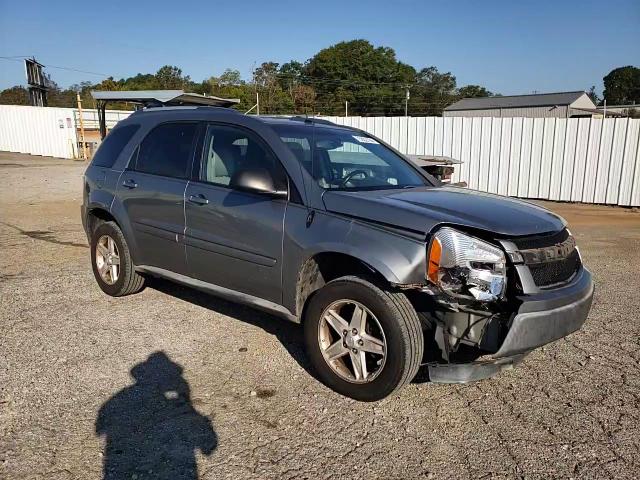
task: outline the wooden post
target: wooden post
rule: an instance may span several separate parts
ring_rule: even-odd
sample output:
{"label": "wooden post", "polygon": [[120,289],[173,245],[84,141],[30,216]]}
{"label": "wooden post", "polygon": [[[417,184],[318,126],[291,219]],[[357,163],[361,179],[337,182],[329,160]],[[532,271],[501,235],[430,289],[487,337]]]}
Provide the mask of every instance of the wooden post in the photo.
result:
{"label": "wooden post", "polygon": [[83,159],[87,161],[87,155],[85,137],[83,117],[82,110],[82,103],[80,93],[77,93],[77,102],[78,106],[79,118],[81,133],[81,138],[83,154]]}

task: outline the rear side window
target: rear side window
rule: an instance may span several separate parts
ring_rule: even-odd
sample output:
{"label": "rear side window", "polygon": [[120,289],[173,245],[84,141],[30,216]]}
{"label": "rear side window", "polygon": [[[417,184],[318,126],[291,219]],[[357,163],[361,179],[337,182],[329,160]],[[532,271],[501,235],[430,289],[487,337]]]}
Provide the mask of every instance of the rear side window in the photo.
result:
{"label": "rear side window", "polygon": [[154,128],[145,138],[141,144],[136,163],[135,170],[144,173],[177,178],[186,178],[190,162],[197,127],[197,123],[166,123]]}
{"label": "rear side window", "polygon": [[139,128],[140,126],[136,124],[123,126],[114,128],[105,138],[100,145],[93,158],[92,165],[101,167],[110,168],[112,167],[122,150]]}

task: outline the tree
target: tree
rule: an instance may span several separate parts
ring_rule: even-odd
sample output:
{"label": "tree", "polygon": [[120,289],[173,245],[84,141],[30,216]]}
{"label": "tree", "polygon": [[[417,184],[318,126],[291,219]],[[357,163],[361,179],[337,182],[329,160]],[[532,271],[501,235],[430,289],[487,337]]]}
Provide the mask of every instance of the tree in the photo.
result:
{"label": "tree", "polygon": [[165,65],[159,69],[155,76],[158,83],[162,89],[184,89],[191,81],[189,76],[183,76],[180,67]]}
{"label": "tree", "polygon": [[415,86],[413,90],[412,101],[410,105],[412,113],[417,113],[429,115],[441,115],[444,108],[458,99],[456,88],[456,77],[449,72],[443,73],[439,72],[435,66],[431,66],[420,70],[416,76]]}
{"label": "tree", "polygon": [[613,105],[620,105],[640,103],[640,68],[629,66],[617,68],[613,70],[603,78],[604,86],[604,90],[603,95],[608,104]]}
{"label": "tree", "polygon": [[357,115],[384,114],[388,115],[403,112],[406,86],[414,82],[415,69],[397,60],[393,49],[386,47],[375,47],[367,40],[353,40],[348,42],[341,42],[322,50],[309,60],[304,68],[304,82],[315,89],[317,96],[317,109],[326,114],[335,114],[344,112],[344,101],[350,101],[350,111]]}
{"label": "tree", "polygon": [[263,62],[254,72],[254,87],[259,94],[260,98],[260,112],[274,114],[290,112],[293,106],[292,102],[282,89],[279,79],[279,64],[275,62]]}
{"label": "tree", "polygon": [[469,85],[458,88],[458,96],[461,98],[470,98],[489,97],[495,95],[490,91],[489,91],[484,87],[476,85]]}
{"label": "tree", "polygon": [[0,104],[9,105],[29,105],[29,95],[27,89],[21,86],[14,86],[4,90],[0,92]]}
{"label": "tree", "polygon": [[592,85],[587,93],[587,94],[594,104],[597,105],[600,101],[600,100],[596,92],[596,87]]}

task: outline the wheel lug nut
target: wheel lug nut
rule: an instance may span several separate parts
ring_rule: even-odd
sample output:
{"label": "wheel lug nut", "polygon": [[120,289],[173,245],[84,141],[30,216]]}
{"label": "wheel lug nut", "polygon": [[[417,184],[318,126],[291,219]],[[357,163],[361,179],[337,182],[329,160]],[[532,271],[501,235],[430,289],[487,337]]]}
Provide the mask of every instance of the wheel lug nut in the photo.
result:
{"label": "wheel lug nut", "polygon": [[343,336],[346,336],[348,332],[346,331],[348,330],[343,330]]}
{"label": "wheel lug nut", "polygon": [[358,352],[358,350],[354,348],[353,347],[352,352],[355,354],[359,353]]}
{"label": "wheel lug nut", "polygon": [[352,329],[352,334],[355,335],[358,333],[357,329],[353,328],[355,329]]}
{"label": "wheel lug nut", "polygon": [[359,340],[358,343],[358,345],[363,346],[363,342],[364,344],[363,340]]}

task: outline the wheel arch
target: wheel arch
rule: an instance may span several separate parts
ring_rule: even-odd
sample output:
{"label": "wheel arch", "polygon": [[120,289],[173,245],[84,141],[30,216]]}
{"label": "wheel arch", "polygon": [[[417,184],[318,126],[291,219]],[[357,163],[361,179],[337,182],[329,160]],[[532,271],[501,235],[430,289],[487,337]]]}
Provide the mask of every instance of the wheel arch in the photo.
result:
{"label": "wheel arch", "polygon": [[[381,285],[389,285],[390,281],[385,274],[368,262],[352,254],[338,251],[322,251],[309,256],[302,264],[299,270],[296,285],[296,314],[302,323],[303,319],[305,308],[313,294],[329,282],[340,277],[351,275],[366,277]],[[392,272],[384,272],[388,275]]]}

